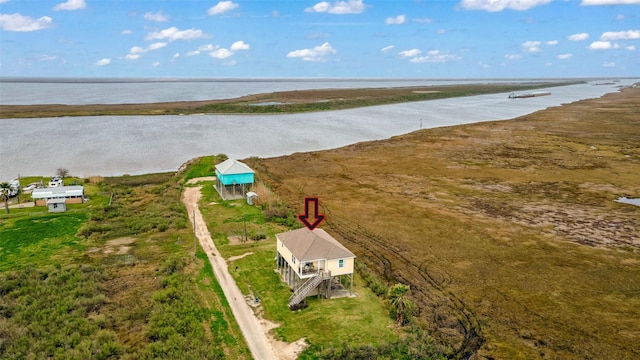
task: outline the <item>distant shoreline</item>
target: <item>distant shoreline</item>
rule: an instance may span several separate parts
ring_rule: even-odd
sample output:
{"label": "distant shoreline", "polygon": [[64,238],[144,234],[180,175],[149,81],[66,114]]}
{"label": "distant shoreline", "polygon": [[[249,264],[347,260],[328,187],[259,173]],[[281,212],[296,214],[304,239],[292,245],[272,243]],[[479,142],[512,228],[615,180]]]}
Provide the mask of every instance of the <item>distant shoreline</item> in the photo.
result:
{"label": "distant shoreline", "polygon": [[526,82],[584,82],[602,80],[629,79],[629,77],[560,77],[538,78],[421,78],[417,78],[357,77],[217,77],[213,78],[193,77],[44,77],[26,76],[22,77],[18,76],[0,76],[0,83],[6,82],[7,83],[15,82],[22,83],[117,83],[138,82],[145,83],[168,82],[254,82],[293,81],[308,82],[322,81],[343,82],[361,81],[365,82],[370,81],[374,82],[383,81],[449,81],[453,82],[466,81],[503,82],[521,83]]}
{"label": "distant shoreline", "polygon": [[71,116],[177,115],[198,114],[284,114],[348,109],[369,106],[448,98],[529,90],[584,83],[584,81],[570,81],[536,82],[525,82],[494,84],[481,84],[426,86],[382,88],[334,89],[314,89],[255,94],[230,99],[129,104],[102,104],[80,105],[47,104],[27,105],[0,105],[0,119],[15,118],[41,118]]}

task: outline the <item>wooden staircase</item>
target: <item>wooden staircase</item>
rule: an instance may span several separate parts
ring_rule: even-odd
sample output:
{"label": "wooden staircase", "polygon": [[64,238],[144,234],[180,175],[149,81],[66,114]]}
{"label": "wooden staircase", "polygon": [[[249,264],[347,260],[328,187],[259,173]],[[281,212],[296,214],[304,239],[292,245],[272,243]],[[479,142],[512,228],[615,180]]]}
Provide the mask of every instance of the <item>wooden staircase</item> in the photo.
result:
{"label": "wooden staircase", "polygon": [[293,293],[289,299],[288,305],[290,309],[304,300],[308,294],[316,288],[322,281],[331,278],[330,273],[325,272],[321,272],[316,275],[310,278],[301,286]]}

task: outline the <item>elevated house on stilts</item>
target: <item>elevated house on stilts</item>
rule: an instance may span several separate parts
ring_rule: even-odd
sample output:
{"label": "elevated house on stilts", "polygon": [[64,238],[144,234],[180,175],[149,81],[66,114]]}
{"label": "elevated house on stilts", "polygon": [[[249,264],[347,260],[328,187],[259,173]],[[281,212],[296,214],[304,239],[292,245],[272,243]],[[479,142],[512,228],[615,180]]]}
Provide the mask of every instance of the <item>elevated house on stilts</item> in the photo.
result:
{"label": "elevated house on stilts", "polygon": [[216,180],[215,187],[217,191],[224,200],[230,200],[241,199],[245,197],[247,192],[254,183],[254,171],[245,164],[239,161],[233,159],[229,159],[219,164],[215,165]]}
{"label": "elevated house on stilts", "polygon": [[353,279],[355,255],[325,231],[318,228],[310,231],[307,227],[275,235],[277,250],[276,261],[277,271],[294,292],[289,299],[289,307],[294,309],[309,296],[317,296],[329,299],[333,297],[353,296]]}

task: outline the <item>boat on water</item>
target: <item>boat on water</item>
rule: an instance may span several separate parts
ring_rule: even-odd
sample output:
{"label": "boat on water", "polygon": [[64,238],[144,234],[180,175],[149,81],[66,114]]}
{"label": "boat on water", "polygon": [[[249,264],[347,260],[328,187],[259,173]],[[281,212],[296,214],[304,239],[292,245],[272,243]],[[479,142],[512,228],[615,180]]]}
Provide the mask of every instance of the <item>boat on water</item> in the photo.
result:
{"label": "boat on water", "polygon": [[520,98],[526,98],[544,96],[551,95],[551,92],[548,92],[540,91],[538,92],[532,92],[520,94],[512,93],[507,97],[511,99]]}

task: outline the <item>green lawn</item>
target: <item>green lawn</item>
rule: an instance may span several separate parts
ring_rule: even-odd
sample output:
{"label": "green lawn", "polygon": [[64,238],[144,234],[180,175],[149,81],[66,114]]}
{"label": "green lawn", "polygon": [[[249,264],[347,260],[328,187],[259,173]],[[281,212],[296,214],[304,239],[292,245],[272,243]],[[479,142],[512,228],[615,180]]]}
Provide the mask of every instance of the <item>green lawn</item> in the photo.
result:
{"label": "green lawn", "polygon": [[[297,311],[290,311],[287,304],[291,291],[275,271],[275,234],[289,230],[280,225],[265,221],[260,208],[247,205],[244,200],[222,201],[210,182],[204,182],[200,207],[216,246],[225,258],[246,255],[229,263],[229,270],[243,293],[260,299],[264,317],[279,324],[275,331],[282,340],[292,342],[304,337],[316,349],[338,347],[346,344],[353,346],[379,345],[396,341],[400,336],[384,302],[363,286],[364,282],[356,275],[354,283],[354,291],[357,297],[326,300],[313,297],[306,299],[310,307]],[[261,233],[267,235],[265,240],[251,241],[251,234],[246,242],[238,244],[237,240],[232,244],[228,241],[229,236],[243,237],[245,220],[248,234]]]}
{"label": "green lawn", "polygon": [[88,216],[82,212],[69,212],[62,214],[49,214],[15,218],[8,218],[0,221],[0,271],[13,270],[30,266],[67,263],[68,259],[56,255],[64,254],[70,249],[82,249],[82,245],[75,236],[78,229]]}

